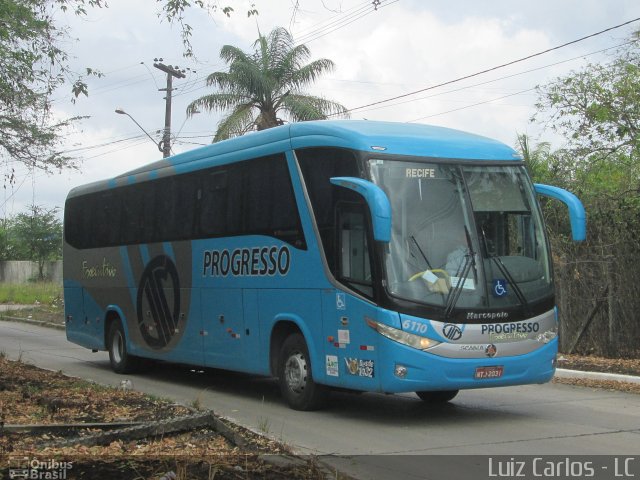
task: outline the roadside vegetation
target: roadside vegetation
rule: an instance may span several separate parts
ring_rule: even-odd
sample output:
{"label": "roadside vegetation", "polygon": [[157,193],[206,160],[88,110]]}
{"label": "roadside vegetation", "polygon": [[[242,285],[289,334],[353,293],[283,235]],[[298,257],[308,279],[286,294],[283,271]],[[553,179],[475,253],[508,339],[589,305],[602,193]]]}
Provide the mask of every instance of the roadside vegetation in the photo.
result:
{"label": "roadside vegetation", "polygon": [[42,206],[30,205],[27,211],[0,220],[0,260],[23,260],[35,262],[39,268],[35,279],[42,282],[46,280],[45,267],[46,262],[61,259],[62,255],[62,234],[63,230],[62,223],[58,215],[58,208],[48,209]]}
{"label": "roadside vegetation", "polygon": [[51,282],[35,282],[26,284],[0,283],[0,304],[33,305],[62,305],[63,289],[59,283]]}
{"label": "roadside vegetation", "polygon": [[640,282],[640,269],[636,268],[640,254],[640,195],[640,43],[640,32],[636,32],[619,50],[611,54],[608,61],[590,65],[538,88],[539,99],[534,119],[559,135],[566,144],[555,150],[546,142],[535,144],[525,136],[519,136],[519,148],[528,166],[534,181],[562,187],[576,194],[584,204],[587,216],[587,240],[579,245],[570,240],[570,227],[565,207],[558,202],[542,200],[543,211],[551,239],[560,321],[561,352],[596,355],[614,358],[638,358],[640,354],[640,324],[637,320],[640,303],[637,286]]}
{"label": "roadside vegetation", "polygon": [[[72,465],[65,478],[200,479],[307,479],[326,478],[327,473],[311,458],[303,459],[290,455],[287,446],[232,424],[216,416],[210,411],[198,411],[134,391],[131,384],[124,382],[120,388],[112,388],[73,378],[8,359],[0,352],[0,473],[10,459],[45,459]],[[55,468],[43,468],[38,477],[30,476],[24,478],[53,478]],[[332,478],[342,478],[333,471]]]}
{"label": "roadside vegetation", "polygon": [[64,312],[63,289],[60,284],[53,282],[34,282],[25,284],[0,283],[0,305],[7,305],[7,310],[0,312],[0,318],[17,319],[26,319],[61,325],[64,325]]}

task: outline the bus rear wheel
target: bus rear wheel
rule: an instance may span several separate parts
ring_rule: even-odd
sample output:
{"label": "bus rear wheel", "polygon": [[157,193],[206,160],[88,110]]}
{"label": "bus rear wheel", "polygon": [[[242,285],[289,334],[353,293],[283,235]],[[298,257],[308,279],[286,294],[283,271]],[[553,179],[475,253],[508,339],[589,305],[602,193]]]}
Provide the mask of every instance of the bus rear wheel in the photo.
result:
{"label": "bus rear wheel", "polygon": [[129,354],[126,345],[126,339],[122,325],[120,320],[115,320],[110,324],[107,340],[107,345],[111,368],[117,373],[124,374],[134,372],[139,365],[139,359]]}
{"label": "bus rear wheel", "polygon": [[439,404],[448,402],[454,398],[459,392],[459,390],[451,390],[447,391],[417,391],[416,393],[420,399],[428,403]]}
{"label": "bus rear wheel", "polygon": [[328,387],[313,382],[312,375],[311,362],[304,337],[297,333],[287,337],[282,346],[278,364],[278,373],[280,388],[283,396],[292,409],[307,411],[322,408],[326,403],[328,396]]}

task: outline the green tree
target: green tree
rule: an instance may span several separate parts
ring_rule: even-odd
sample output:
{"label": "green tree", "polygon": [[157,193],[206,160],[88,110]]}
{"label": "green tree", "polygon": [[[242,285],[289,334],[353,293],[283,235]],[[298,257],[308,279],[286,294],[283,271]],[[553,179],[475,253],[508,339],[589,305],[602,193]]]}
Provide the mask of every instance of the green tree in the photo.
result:
{"label": "green tree", "polygon": [[11,260],[11,254],[10,231],[9,229],[10,223],[9,219],[0,219],[0,261]]}
{"label": "green tree", "polygon": [[[71,11],[80,16],[85,15],[89,9],[106,7],[106,0],[0,0],[0,159],[11,165],[5,173],[7,181],[13,182],[16,162],[47,171],[76,166],[75,159],[61,152],[63,137],[68,128],[81,118],[75,117],[60,121],[53,117],[51,111],[51,94],[64,84],[70,84],[73,102],[78,96],[89,94],[85,78],[93,75],[102,76],[100,72],[87,67],[82,75],[72,72],[69,67],[67,46],[71,44],[68,29],[63,25],[57,25],[55,21],[57,11]],[[219,5],[216,0],[157,0],[159,7],[159,16],[171,23],[180,24],[185,56],[193,55],[190,41],[191,27],[185,20],[185,13],[192,9],[201,9],[211,12],[219,11],[230,16],[233,7]],[[252,4],[247,11],[248,16],[258,14]]]}
{"label": "green tree", "polygon": [[[165,18],[169,23],[176,23],[180,25],[180,29],[184,50],[184,56],[189,57],[194,56],[193,48],[190,41],[193,29],[185,20],[185,15],[187,11],[193,8],[199,8],[211,13],[221,12],[229,18],[234,10],[233,6],[227,5],[221,5],[216,1],[194,0],[193,3],[189,0],[155,0],[161,4],[162,11],[161,16]],[[258,11],[255,7],[255,3],[251,3],[247,6],[246,13],[249,18],[254,15],[258,15]]]}
{"label": "green tree", "polygon": [[325,119],[329,115],[346,115],[346,108],[338,103],[316,96],[305,94],[302,90],[324,73],[332,70],[335,66],[330,59],[319,59],[306,64],[311,52],[304,44],[296,46],[290,33],[285,28],[276,28],[267,36],[260,35],[254,46],[254,53],[247,53],[236,47],[229,45],[222,46],[220,56],[228,65],[228,72],[216,72],[208,76],[207,85],[215,87],[218,91],[198,98],[188,106],[187,113],[190,117],[200,109],[227,111],[226,115],[219,124],[213,142],[244,134],[252,129],[262,130],[282,124],[285,120],[298,121]]}
{"label": "green tree", "polygon": [[538,112],[533,118],[546,122],[557,132],[567,139],[569,148],[584,161],[599,159],[608,159],[619,160],[624,157],[628,160],[637,161],[640,144],[640,50],[638,42],[640,38],[640,32],[636,32],[629,42],[607,64],[590,64],[581,70],[566,76],[538,89],[539,95]]}
{"label": "green tree", "polygon": [[517,148],[521,154],[534,182],[547,183],[549,175],[551,155],[551,144],[548,142],[542,142],[532,147],[530,138],[525,134],[519,134],[517,137]]}
{"label": "green tree", "polygon": [[582,200],[587,214],[587,242],[577,245],[567,241],[568,223],[566,213],[554,202],[542,202],[554,252],[554,269],[559,300],[561,348],[614,356],[638,355],[638,349],[640,298],[637,293],[640,276],[637,263],[640,253],[640,135],[640,35],[636,35],[605,64],[590,64],[579,70],[539,88],[538,110],[534,118],[545,123],[565,139],[566,143],[561,150],[550,151],[543,145],[535,148],[520,140],[520,147],[535,179],[568,188]]}
{"label": "green tree", "polygon": [[14,245],[14,259],[27,260],[38,262],[39,279],[44,281],[44,262],[61,258],[62,250],[62,224],[57,216],[58,208],[48,209],[41,206],[32,205],[29,212],[16,215],[11,221],[10,232],[11,240]]}
{"label": "green tree", "polygon": [[[65,9],[71,7],[79,15],[83,14],[85,6],[103,6],[103,0],[2,0],[0,4],[0,81],[0,156],[10,162],[19,162],[41,169],[61,168],[70,165],[71,159],[59,152],[60,135],[75,119],[55,121],[51,115],[50,95],[55,89],[66,81],[70,73],[67,64],[68,56],[60,46],[67,37],[66,30],[55,25],[52,19],[54,12],[57,8]],[[76,77],[72,87],[76,95],[86,91],[81,77]],[[7,173],[12,180],[12,170]]]}

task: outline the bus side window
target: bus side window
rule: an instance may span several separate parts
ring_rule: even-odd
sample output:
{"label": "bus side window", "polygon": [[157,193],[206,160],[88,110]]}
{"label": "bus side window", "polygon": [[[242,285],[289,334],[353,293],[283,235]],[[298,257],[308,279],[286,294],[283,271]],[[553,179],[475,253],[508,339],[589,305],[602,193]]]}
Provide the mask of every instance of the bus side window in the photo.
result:
{"label": "bus side window", "polygon": [[120,197],[111,190],[101,193],[95,206],[92,235],[95,237],[90,240],[102,246],[111,246],[119,244],[120,206]]}
{"label": "bus side window", "polygon": [[336,226],[334,213],[339,202],[358,202],[359,195],[347,189],[337,187],[331,184],[330,178],[338,176],[362,177],[355,155],[349,150],[333,148],[309,148],[295,151],[297,156],[312,207],[322,246],[328,266],[333,275],[337,277],[336,262]]}
{"label": "bus side window", "polygon": [[200,212],[200,229],[202,234],[209,236],[219,236],[227,233],[226,223],[226,216],[228,209],[228,174],[226,170],[216,170],[209,173],[204,177],[203,182]]}
{"label": "bus side window", "polygon": [[72,198],[67,201],[65,205],[65,223],[64,225],[66,241],[75,248],[83,249],[88,247],[91,242],[92,215],[94,200],[85,196]]}
{"label": "bus side window", "polygon": [[340,279],[365,295],[372,298],[373,292],[369,246],[366,224],[366,218],[363,205],[342,203],[337,206],[337,213],[338,275]]}
{"label": "bus side window", "polygon": [[279,154],[249,161],[244,169],[243,212],[245,233],[267,235],[282,240],[300,249],[306,249],[306,243],[302,229],[296,201],[287,164],[284,155]]}
{"label": "bus side window", "polygon": [[174,177],[176,183],[174,203],[173,206],[173,230],[170,235],[171,238],[178,239],[191,239],[195,234],[196,219],[195,216],[197,201],[197,174],[185,174]]}

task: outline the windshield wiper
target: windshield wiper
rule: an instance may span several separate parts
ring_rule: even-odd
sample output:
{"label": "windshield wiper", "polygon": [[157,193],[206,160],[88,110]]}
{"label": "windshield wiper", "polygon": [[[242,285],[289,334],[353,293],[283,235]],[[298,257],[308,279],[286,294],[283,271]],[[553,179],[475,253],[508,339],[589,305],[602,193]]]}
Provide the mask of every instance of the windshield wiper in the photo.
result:
{"label": "windshield wiper", "polygon": [[473,250],[469,232],[465,224],[464,228],[467,245],[467,253],[464,255],[465,261],[461,269],[456,272],[457,278],[457,284],[449,292],[445,309],[445,318],[448,318],[451,314],[462,292],[463,287],[470,272],[471,268],[475,266],[475,253]]}
{"label": "windshield wiper", "polygon": [[410,238],[414,243],[420,254],[424,260],[427,265],[429,270],[432,270],[432,267],[428,259],[425,254],[421,248],[414,235],[411,235]]}

